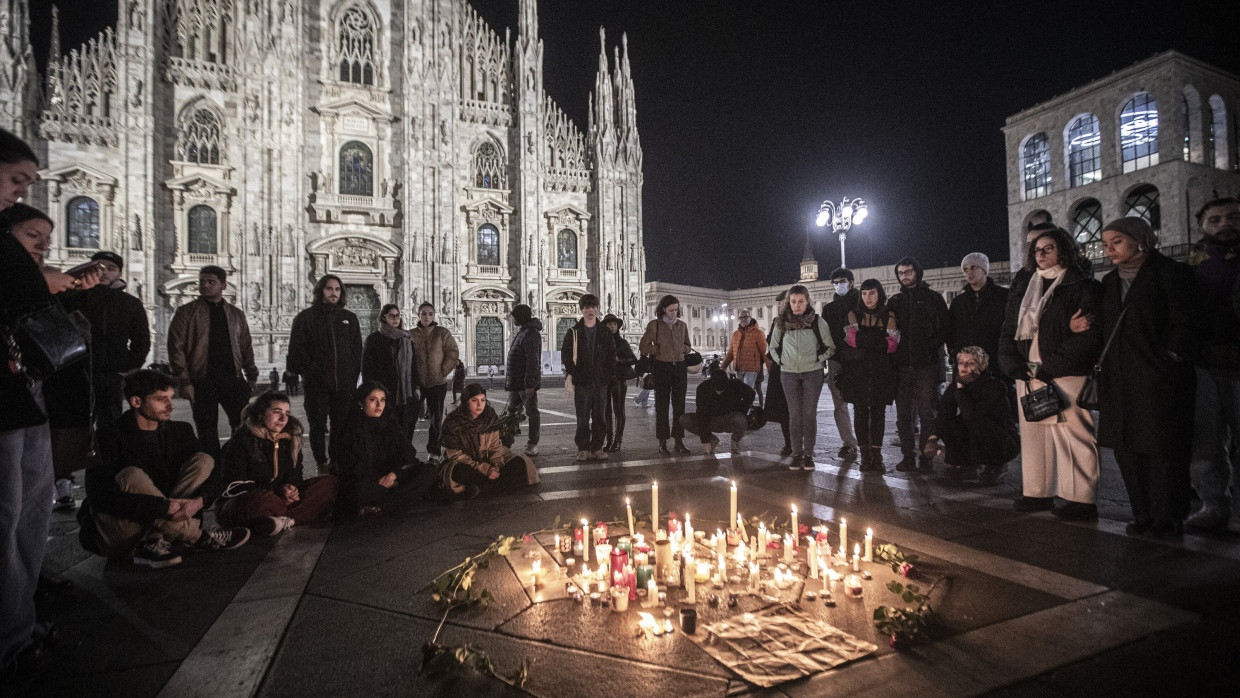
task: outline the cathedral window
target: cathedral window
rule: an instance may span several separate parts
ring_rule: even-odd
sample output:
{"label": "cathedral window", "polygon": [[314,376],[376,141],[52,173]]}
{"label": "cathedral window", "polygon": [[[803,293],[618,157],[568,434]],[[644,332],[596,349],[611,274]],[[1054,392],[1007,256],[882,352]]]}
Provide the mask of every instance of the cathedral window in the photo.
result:
{"label": "cathedral window", "polygon": [[498,266],[500,262],[499,239],[499,230],[491,224],[485,224],[478,229],[477,238],[477,263],[482,266]]}
{"label": "cathedral window", "polygon": [[1129,100],[1122,109],[1120,117],[1120,143],[1122,155],[1123,171],[1126,173],[1158,164],[1158,114],[1156,101],[1147,93],[1141,93]]}
{"label": "cathedral window", "polygon": [[1069,127],[1067,136],[1068,146],[1069,186],[1074,188],[1101,179],[1100,135],[1098,118],[1092,114],[1085,114],[1072,121]]}
{"label": "cathedral window", "polygon": [[1022,168],[1024,184],[1024,196],[1025,200],[1041,197],[1049,193],[1051,177],[1049,141],[1046,133],[1037,133],[1027,139],[1022,148]]}
{"label": "cathedral window", "polygon": [[1125,216],[1142,218],[1150,225],[1156,235],[1160,233],[1161,221],[1161,214],[1158,189],[1152,185],[1145,184],[1136,188],[1125,198]]}
{"label": "cathedral window", "polygon": [[209,108],[200,107],[190,111],[182,118],[177,147],[177,158],[184,162],[215,165],[220,164],[222,127],[219,117]]}
{"label": "cathedral window", "polygon": [[340,195],[373,196],[373,157],[371,149],[361,142],[352,141],[345,144],[340,151]]}
{"label": "cathedral window", "polygon": [[483,142],[477,149],[474,158],[474,184],[476,188],[497,189],[506,188],[503,176],[504,163],[496,144],[489,142]]}
{"label": "cathedral window", "polygon": [[1225,103],[1219,95],[1215,94],[1210,97],[1208,101],[1210,112],[1209,135],[1209,149],[1213,156],[1213,165],[1218,169],[1229,170],[1229,148],[1227,140],[1227,117]]}
{"label": "cathedral window", "polygon": [[1072,216],[1073,224],[1073,235],[1084,256],[1091,259],[1102,258],[1101,235],[1103,222],[1100,202],[1094,199],[1087,199],[1077,206]]}
{"label": "cathedral window", "polygon": [[577,236],[572,230],[564,229],[559,232],[557,238],[557,267],[561,269],[578,269],[578,251]]}
{"label": "cathedral window", "polygon": [[72,248],[83,248],[98,249],[100,245],[100,213],[98,203],[92,198],[81,196],[70,199],[67,208],[66,246]]}
{"label": "cathedral window", "polygon": [[350,7],[344,14],[340,22],[339,45],[339,81],[372,86],[375,82],[375,28],[370,16],[359,7]]}
{"label": "cathedral window", "polygon": [[188,227],[187,242],[188,252],[192,254],[216,254],[218,250],[217,245],[217,218],[215,210],[207,205],[196,205],[188,211]]}

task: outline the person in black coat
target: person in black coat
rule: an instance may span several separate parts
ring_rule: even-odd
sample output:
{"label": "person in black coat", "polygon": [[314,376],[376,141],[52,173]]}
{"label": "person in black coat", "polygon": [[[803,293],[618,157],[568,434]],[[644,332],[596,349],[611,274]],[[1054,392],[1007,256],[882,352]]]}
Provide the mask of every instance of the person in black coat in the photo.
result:
{"label": "person in black coat", "polygon": [[[991,359],[998,358],[1000,335],[1004,321],[1010,289],[999,285],[989,276],[989,259],[984,254],[975,252],[965,256],[962,262],[962,269],[965,275],[965,282],[959,295],[954,298],[949,306],[951,329],[947,341],[949,359],[954,365],[958,355],[963,348],[971,346],[981,347]],[[1003,376],[996,362],[991,362],[987,370],[990,376]]]}
{"label": "person in black coat", "polygon": [[947,466],[943,474],[945,480],[953,485],[977,478],[979,484],[989,486],[997,483],[1005,470],[1007,461],[1015,457],[1020,450],[1019,436],[1011,411],[1006,384],[988,371],[990,358],[983,348],[976,346],[965,346],[956,354],[955,361],[957,368],[955,378],[941,398],[933,434],[929,437],[927,448],[938,451],[940,440],[945,444],[944,462]]}
{"label": "person in black coat", "polygon": [[712,366],[712,370],[708,379],[699,384],[696,394],[696,412],[687,412],[681,416],[681,422],[686,431],[697,435],[701,440],[705,454],[713,454],[719,442],[716,432],[727,432],[731,434],[731,453],[738,454],[741,450],[741,442],[748,428],[747,414],[756,396],[755,391],[738,378],[731,378],[717,363]]}
{"label": "person in black coat", "polygon": [[848,404],[844,398],[839,385],[846,345],[845,330],[849,313],[855,310],[860,302],[859,292],[854,285],[854,275],[851,270],[842,267],[831,271],[831,280],[835,296],[832,301],[823,305],[821,315],[826,322],[834,345],[839,351],[828,359],[828,371],[827,384],[832,396],[834,421],[843,444],[837,456],[845,460],[854,460],[858,454],[858,443],[849,413]]}
{"label": "person in black coat", "polygon": [[436,474],[434,469],[418,460],[416,448],[404,436],[386,411],[387,390],[377,382],[364,382],[353,391],[348,415],[331,441],[331,457],[339,472],[338,511],[345,516],[376,516],[408,507],[429,491],[435,480]]}
{"label": "person in black coat", "polygon": [[[1097,326],[1074,334],[1071,321],[1096,313],[1100,300],[1100,283],[1079,271],[1079,248],[1067,231],[1055,228],[1043,231],[1028,245],[1025,266],[1013,282],[1000,341],[1000,364],[1004,374],[1017,381],[1018,397],[1054,382],[1063,408],[1058,414],[1038,422],[1029,422],[1021,409],[1022,496],[1013,504],[1018,511],[1054,510],[1056,515],[1066,519],[1087,520],[1096,518],[1096,494],[1099,471],[1099,460],[1092,414],[1074,404],[1100,352],[1103,339]],[[1056,494],[1067,502],[1059,508],[1053,508]]]}
{"label": "person in black coat", "polygon": [[613,314],[609,314],[603,318],[603,324],[611,333],[616,345],[616,364],[615,373],[608,383],[605,411],[606,434],[604,452],[618,452],[621,447],[626,421],[625,408],[628,380],[636,376],[634,368],[637,358],[630,343],[620,333],[623,323],[621,319]]}
{"label": "person in black coat", "polygon": [[[788,409],[786,397],[782,386],[779,365],[770,358],[772,349],[770,344],[774,328],[773,324],[766,337],[768,346],[766,365],[768,369],[766,397],[763,406],[765,416],[768,422],[779,423],[783,440],[783,446],[780,453],[781,457],[789,457],[792,453]],[[787,291],[782,291],[775,299],[778,306],[776,316],[783,312],[786,303]]]}
{"label": "person in black coat", "polygon": [[571,379],[576,419],[575,442],[578,448],[577,461],[607,460],[608,456],[602,449],[606,430],[605,415],[606,389],[616,372],[616,347],[614,336],[600,323],[598,317],[599,301],[596,295],[586,294],[578,301],[583,317],[565,336],[561,349],[561,361],[567,375]]}
{"label": "person in black coat", "polygon": [[[943,377],[943,353],[951,323],[946,301],[924,281],[922,268],[915,258],[906,257],[897,262],[894,270],[901,289],[891,297],[889,306],[896,318],[896,324],[901,336],[894,358],[898,373],[897,412],[897,432],[900,439],[903,457],[896,470],[929,473],[933,464],[923,456],[927,427],[934,422],[938,396],[938,387]],[[915,436],[915,423],[921,424],[920,449]],[[918,452],[923,453],[920,464],[916,464]]]}
{"label": "person in black coat", "polygon": [[414,351],[410,333],[403,329],[402,317],[398,305],[388,304],[381,309],[376,330],[366,338],[362,356],[362,377],[364,381],[373,381],[382,384],[389,392],[390,403],[387,407],[387,413],[394,419],[408,439],[412,440],[417,420],[416,410],[420,398],[414,374]]}
{"label": "person in black coat", "polygon": [[854,423],[861,459],[860,470],[866,472],[885,472],[881,451],[885,427],[885,408],[895,400],[897,395],[897,375],[892,357],[901,341],[894,314],[887,308],[885,290],[877,279],[868,279],[861,284],[857,305],[846,317],[843,359],[840,378],[840,387],[844,401],[854,405]]}
{"label": "person in black coat", "polygon": [[1194,278],[1190,268],[1157,252],[1154,232],[1142,218],[1128,217],[1109,222],[1102,230],[1103,251],[1116,267],[1103,278],[1103,298],[1098,320],[1105,335],[1114,337],[1103,360],[1100,389],[1098,443],[1114,450],[1127,490],[1134,519],[1128,526],[1128,533],[1170,537],[1180,536],[1191,498],[1190,479],[1196,376],[1193,362],[1197,353],[1198,321]]}
{"label": "person in black coat", "polygon": [[[514,321],[520,328],[513,338],[507,358],[505,376],[505,388],[508,392],[509,406],[521,404],[528,420],[528,437],[525,452],[529,456],[539,455],[541,417],[538,405],[538,392],[541,386],[542,370],[541,362],[543,322],[532,316],[532,310],[529,305],[519,304],[511,312]],[[454,375],[454,399],[457,391]],[[464,376],[462,370],[461,381],[463,390]]]}

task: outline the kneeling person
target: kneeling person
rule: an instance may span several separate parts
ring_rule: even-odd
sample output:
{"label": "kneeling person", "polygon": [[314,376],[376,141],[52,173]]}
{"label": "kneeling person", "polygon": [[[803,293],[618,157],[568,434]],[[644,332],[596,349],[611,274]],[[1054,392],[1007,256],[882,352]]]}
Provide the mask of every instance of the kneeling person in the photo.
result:
{"label": "kneeling person", "polygon": [[181,563],[181,557],[170,550],[171,542],[187,545],[191,551],[239,548],[250,538],[249,529],[242,527],[203,531],[199,515],[204,506],[203,491],[215,465],[211,456],[200,451],[200,444],[188,422],[171,421],[175,380],[170,376],[151,370],[139,370],[124,378],[124,392],[129,408],[114,427],[99,433],[100,464],[87,470],[86,485],[87,498],[79,512],[80,538],[85,549],[110,558],[133,554],[133,563],[158,568]]}
{"label": "kneeling person", "polygon": [[223,475],[230,484],[218,512],[218,520],[225,525],[245,526],[262,535],[274,535],[293,526],[323,522],[334,509],[337,491],[337,479],[331,475],[323,475],[306,480],[303,476],[303,427],[291,413],[288,395],[277,392],[266,392],[253,401],[242,411],[240,426],[223,450]]}
{"label": "kneeling person", "polygon": [[927,453],[933,455],[940,439],[945,445],[944,461],[947,467],[944,472],[944,479],[957,483],[977,477],[981,485],[995,485],[1004,472],[1007,461],[1015,457],[1021,448],[1005,384],[987,371],[989,357],[981,347],[967,346],[957,353],[957,375],[941,398],[933,434],[928,438]]}
{"label": "kneeling person", "polygon": [[681,423],[686,430],[700,437],[705,454],[713,454],[720,440],[713,432],[731,432],[731,453],[740,453],[740,445],[748,426],[746,416],[756,396],[755,391],[740,379],[730,377],[716,365],[711,371],[710,378],[698,385],[696,396],[697,412],[687,413],[681,416]]}

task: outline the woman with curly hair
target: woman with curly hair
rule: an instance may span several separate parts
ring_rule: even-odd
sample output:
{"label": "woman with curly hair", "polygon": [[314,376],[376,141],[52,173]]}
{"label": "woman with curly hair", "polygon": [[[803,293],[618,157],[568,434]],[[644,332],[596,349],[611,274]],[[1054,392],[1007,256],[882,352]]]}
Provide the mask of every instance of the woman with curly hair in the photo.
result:
{"label": "woman with curly hair", "polygon": [[444,420],[442,442],[444,454],[440,467],[440,483],[455,495],[471,497],[481,492],[502,492],[537,484],[540,479],[536,468],[531,459],[513,454],[501,441],[501,422],[493,407],[488,404],[485,390],[478,382],[465,386],[460,406],[451,412]]}
{"label": "woman with curly hair", "polygon": [[223,450],[222,465],[225,478],[230,483],[218,511],[219,525],[230,527],[243,526],[263,535],[274,535],[297,524],[305,525],[325,521],[334,508],[337,492],[337,478],[329,474],[307,479],[303,477],[303,426],[292,414],[288,396],[278,392],[265,392],[242,410],[241,424]]}

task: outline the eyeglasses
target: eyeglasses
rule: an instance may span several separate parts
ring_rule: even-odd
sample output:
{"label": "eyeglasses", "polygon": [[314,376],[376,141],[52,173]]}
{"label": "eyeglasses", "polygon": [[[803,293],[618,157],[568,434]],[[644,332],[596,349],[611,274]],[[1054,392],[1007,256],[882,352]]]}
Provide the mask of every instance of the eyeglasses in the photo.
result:
{"label": "eyeglasses", "polygon": [[385,317],[392,318],[399,318],[401,317],[401,313],[397,312],[390,312],[385,315]]}
{"label": "eyeglasses", "polygon": [[1034,254],[1040,256],[1054,254],[1057,250],[1057,246],[1053,244],[1048,245],[1034,248]]}

